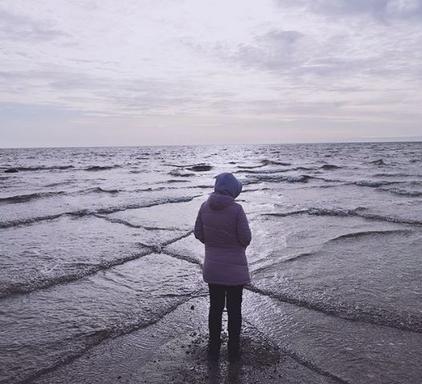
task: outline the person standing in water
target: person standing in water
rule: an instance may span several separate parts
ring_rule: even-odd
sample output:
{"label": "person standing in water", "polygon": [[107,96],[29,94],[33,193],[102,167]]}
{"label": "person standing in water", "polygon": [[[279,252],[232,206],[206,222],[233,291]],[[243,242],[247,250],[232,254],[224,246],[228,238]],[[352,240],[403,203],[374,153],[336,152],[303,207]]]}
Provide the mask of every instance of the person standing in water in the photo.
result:
{"label": "person standing in water", "polygon": [[205,257],[203,269],[203,279],[209,286],[210,303],[209,314],[209,335],[208,354],[211,359],[217,360],[219,356],[221,343],[222,313],[226,304],[228,315],[228,355],[231,362],[240,358],[241,309],[243,286],[251,281],[245,251],[251,241],[251,233],[246,215],[241,205],[235,202],[235,198],[239,195],[242,189],[242,185],[232,173],[223,173],[216,176],[214,191],[201,206],[196,219],[194,231],[195,237],[205,245]]}

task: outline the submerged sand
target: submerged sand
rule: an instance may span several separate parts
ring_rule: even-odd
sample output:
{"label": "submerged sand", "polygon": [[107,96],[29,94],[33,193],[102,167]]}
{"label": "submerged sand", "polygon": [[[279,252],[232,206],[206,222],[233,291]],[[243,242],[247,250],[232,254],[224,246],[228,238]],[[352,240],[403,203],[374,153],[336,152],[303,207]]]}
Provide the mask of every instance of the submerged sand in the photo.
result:
{"label": "submerged sand", "polygon": [[155,324],[104,342],[91,349],[85,354],[53,371],[47,372],[33,381],[38,384],[69,383],[101,383],[105,384],[112,383],[226,383],[331,383],[342,382],[325,375],[286,353],[279,347],[244,319],[242,333],[242,354],[239,362],[230,363],[227,358],[227,313],[224,314],[221,355],[218,362],[212,362],[207,359],[207,323],[208,297],[201,297],[188,300]]}

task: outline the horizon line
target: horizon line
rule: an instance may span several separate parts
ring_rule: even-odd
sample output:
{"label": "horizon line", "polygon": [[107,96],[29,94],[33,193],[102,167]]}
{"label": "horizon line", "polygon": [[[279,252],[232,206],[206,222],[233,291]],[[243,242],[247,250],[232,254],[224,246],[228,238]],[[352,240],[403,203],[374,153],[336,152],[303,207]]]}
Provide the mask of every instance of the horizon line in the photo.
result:
{"label": "horizon line", "polygon": [[391,137],[369,138],[352,139],[347,141],[338,140],[326,141],[300,141],[278,142],[274,142],[270,143],[266,142],[258,143],[206,143],[178,144],[162,144],[116,145],[72,145],[68,146],[64,145],[27,146],[13,147],[6,147],[0,146],[0,150],[9,149],[49,149],[94,148],[125,148],[148,147],[173,147],[206,146],[221,146],[264,145],[286,145],[309,144],[351,144],[355,143],[359,144],[372,143],[400,143],[398,142],[407,143],[405,142],[412,143],[422,142],[422,136],[405,136],[401,137]]}

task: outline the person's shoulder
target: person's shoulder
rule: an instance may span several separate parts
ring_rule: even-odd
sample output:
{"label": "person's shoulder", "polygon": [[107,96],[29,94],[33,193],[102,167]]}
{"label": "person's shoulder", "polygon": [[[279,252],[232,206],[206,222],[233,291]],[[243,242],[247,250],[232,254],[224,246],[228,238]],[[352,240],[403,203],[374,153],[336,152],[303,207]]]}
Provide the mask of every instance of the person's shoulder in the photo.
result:
{"label": "person's shoulder", "polygon": [[243,210],[243,206],[239,203],[235,201],[234,201],[232,205],[236,210],[238,212],[242,211]]}
{"label": "person's shoulder", "polygon": [[207,199],[203,201],[200,206],[200,210],[201,210],[207,207],[208,205],[208,199]]}

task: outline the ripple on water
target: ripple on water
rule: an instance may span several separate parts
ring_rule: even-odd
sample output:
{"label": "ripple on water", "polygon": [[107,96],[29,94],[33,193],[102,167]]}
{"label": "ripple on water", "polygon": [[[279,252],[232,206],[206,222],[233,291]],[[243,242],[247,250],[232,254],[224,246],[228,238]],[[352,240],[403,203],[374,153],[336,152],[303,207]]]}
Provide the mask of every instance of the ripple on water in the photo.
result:
{"label": "ripple on water", "polygon": [[337,215],[308,215],[306,210],[293,210],[285,213],[265,215],[259,217],[251,223],[253,238],[250,246],[247,250],[251,271],[257,272],[266,267],[271,268],[274,263],[288,261],[302,256],[311,254],[319,250],[325,243],[338,237],[368,231],[379,231],[406,230],[410,227],[394,223],[370,221],[360,217]]}
{"label": "ripple on water", "polygon": [[132,261],[75,282],[57,286],[22,297],[3,298],[2,303],[9,310],[1,319],[1,330],[8,330],[1,337],[2,352],[0,362],[4,370],[4,380],[9,383],[18,382],[36,375],[82,353],[87,349],[107,338],[131,331],[148,325],[156,321],[175,306],[181,303],[203,287],[199,272],[198,266],[165,255],[151,254],[140,259]]}
{"label": "ripple on water", "polygon": [[307,257],[298,258],[290,262],[277,263],[259,271],[254,276],[254,286],[283,300],[337,316],[366,322],[422,332],[422,316],[420,309],[422,267],[419,256],[422,252],[421,232],[386,231],[388,232],[369,232],[354,236],[343,236],[328,242],[318,251]]}
{"label": "ripple on water", "polygon": [[187,202],[163,204],[153,206],[144,208],[134,209],[118,212],[108,215],[112,219],[117,219],[122,220],[134,226],[145,226],[169,229],[192,230],[194,225],[197,213],[201,205],[207,198],[200,197]]}
{"label": "ripple on water", "polygon": [[275,300],[255,293],[245,292],[243,316],[279,345],[282,352],[286,353],[306,365],[338,378],[347,383],[369,383],[400,384],[417,383],[422,374],[422,356],[421,352],[422,338],[421,334],[359,322],[355,322],[328,316],[322,313]]}
{"label": "ripple on water", "polygon": [[182,236],[186,232],[171,230],[161,230],[149,231],[142,228],[127,228],[123,225],[111,223],[100,218],[92,217],[73,218],[64,216],[55,220],[42,222],[35,225],[4,229],[0,238],[0,247],[3,251],[0,263],[0,296],[16,293],[30,292],[37,289],[74,280],[95,272],[144,255],[152,251],[148,246],[154,247]]}

